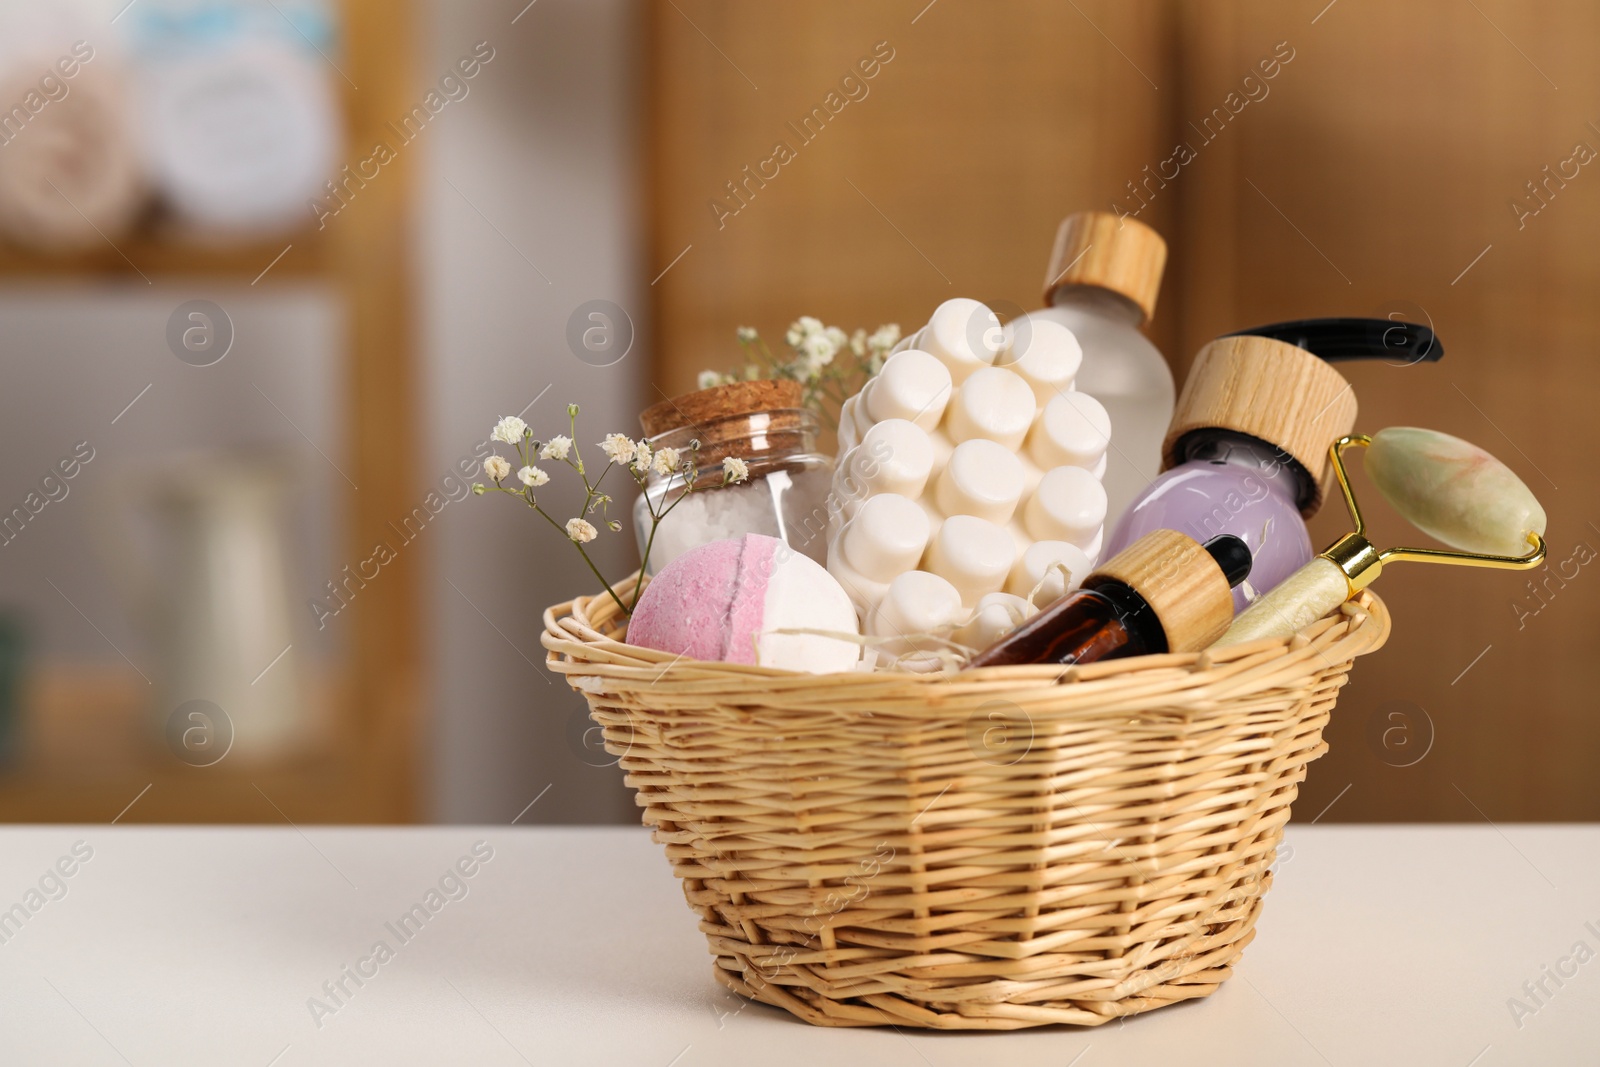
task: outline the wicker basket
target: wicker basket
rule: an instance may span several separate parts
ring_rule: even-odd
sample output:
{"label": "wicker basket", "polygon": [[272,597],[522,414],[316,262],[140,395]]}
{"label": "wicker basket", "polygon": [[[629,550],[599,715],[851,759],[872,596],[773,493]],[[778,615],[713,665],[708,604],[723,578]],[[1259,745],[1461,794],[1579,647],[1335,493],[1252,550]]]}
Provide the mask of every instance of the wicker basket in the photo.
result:
{"label": "wicker basket", "polygon": [[680,658],[620,643],[619,613],[608,596],[582,598],[544,613],[548,664],[582,692],[699,917],[723,985],[819,1025],[1000,1030],[1060,1023],[1090,1025],[1214,992],[1251,939],[1281,835],[1307,764],[1327,750],[1321,733],[1354,658],[1382,646],[1390,623],[1381,601],[1369,593],[1290,639],[1257,641],[1210,653],[1157,655],[1074,668],[997,667],[952,679],[884,672],[817,676]]}

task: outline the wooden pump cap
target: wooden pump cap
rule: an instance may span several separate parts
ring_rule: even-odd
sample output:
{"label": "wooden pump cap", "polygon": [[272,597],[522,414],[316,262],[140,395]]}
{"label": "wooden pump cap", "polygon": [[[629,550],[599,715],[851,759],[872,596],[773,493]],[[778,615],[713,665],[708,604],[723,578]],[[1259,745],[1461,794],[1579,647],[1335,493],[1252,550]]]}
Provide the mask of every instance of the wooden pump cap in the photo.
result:
{"label": "wooden pump cap", "polygon": [[1068,216],[1059,226],[1046,278],[1044,300],[1048,307],[1058,289],[1073,285],[1088,285],[1110,290],[1133,302],[1142,311],[1144,322],[1152,318],[1167,256],[1166,242],[1154,230],[1132,218],[1103,212],[1081,212]]}
{"label": "wooden pump cap", "polygon": [[1298,501],[1302,515],[1309,518],[1319,509],[1325,497],[1330,473],[1328,450],[1334,441],[1352,431],[1357,413],[1357,401],[1349,382],[1326,361],[1306,350],[1282,341],[1253,336],[1231,336],[1216,339],[1199,350],[1176,405],[1163,446],[1163,471],[1185,462],[1184,438],[1196,430],[1220,428],[1251,436],[1281,451],[1306,473],[1307,496]]}
{"label": "wooden pump cap", "polygon": [[1221,637],[1234,621],[1233,593],[1220,565],[1200,543],[1179,532],[1160,528],[1146,535],[1094,571],[1082,584],[1089,589],[1105,578],[1128,585],[1146,601],[1163,627],[1169,652],[1203,651]]}

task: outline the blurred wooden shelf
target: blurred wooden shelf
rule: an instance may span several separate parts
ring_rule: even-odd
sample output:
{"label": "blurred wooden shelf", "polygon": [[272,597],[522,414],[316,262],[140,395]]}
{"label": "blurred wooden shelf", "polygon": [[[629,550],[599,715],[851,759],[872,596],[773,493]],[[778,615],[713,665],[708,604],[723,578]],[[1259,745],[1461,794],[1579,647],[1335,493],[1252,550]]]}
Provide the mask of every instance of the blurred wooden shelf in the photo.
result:
{"label": "blurred wooden shelf", "polygon": [[105,823],[127,810],[121,822],[163,822],[342,823],[395,821],[394,790],[407,787],[396,778],[401,769],[394,752],[362,743],[349,720],[347,686],[313,682],[311,701],[326,717],[325,738],[312,750],[273,761],[251,761],[242,753],[231,752],[211,766],[192,766],[163,746],[150,721],[147,684],[123,668],[56,668],[42,670],[29,688],[15,757],[0,770],[0,822]]}
{"label": "blurred wooden shelf", "polygon": [[269,238],[222,244],[207,244],[185,237],[163,233],[156,229],[143,229],[68,252],[46,252],[0,242],[0,279],[34,278],[56,280],[151,279],[201,276],[250,284],[266,272],[271,279],[316,277],[330,274],[333,260],[319,230],[309,226]]}
{"label": "blurred wooden shelf", "polygon": [[[419,560],[410,555],[385,567],[385,582],[371,587],[350,610],[348,660],[340,665],[346,683],[326,700],[333,729],[321,750],[283,763],[251,767],[233,753],[213,767],[193,768],[162,748],[146,727],[144,683],[84,670],[64,679],[44,672],[29,703],[15,759],[0,768],[0,821],[108,822],[149,786],[122,822],[400,822],[413,820],[421,805],[417,735],[422,685]],[[120,282],[186,278],[265,287],[285,279],[316,278],[338,289],[349,315],[347,357],[341,376],[351,473],[363,491],[355,495],[338,541],[353,558],[365,558],[394,515],[407,514],[425,492],[414,475],[413,442],[391,428],[418,423],[413,346],[409,156],[396,161],[324,232],[309,217],[298,231],[231,245],[207,245],[173,232],[157,212],[132,233],[59,256],[0,244],[0,282]],[[392,119],[414,105],[411,6],[382,0],[339,0],[346,134],[344,158],[363,156]]]}

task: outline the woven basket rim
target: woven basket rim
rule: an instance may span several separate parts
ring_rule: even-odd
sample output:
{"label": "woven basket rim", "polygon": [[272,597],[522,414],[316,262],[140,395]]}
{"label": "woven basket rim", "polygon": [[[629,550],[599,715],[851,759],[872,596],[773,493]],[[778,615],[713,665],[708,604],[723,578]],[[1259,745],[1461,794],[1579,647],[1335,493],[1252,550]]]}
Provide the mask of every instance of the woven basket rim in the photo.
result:
{"label": "woven basket rim", "polygon": [[[1146,655],[1081,666],[1037,665],[991,667],[957,674],[868,671],[813,674],[756,666],[695,660],[618,641],[621,612],[606,593],[583,596],[546,608],[541,642],[547,651],[546,666],[579,690],[593,695],[651,690],[666,696],[724,699],[751,704],[773,704],[908,715],[980,705],[986,698],[1032,703],[1068,684],[1100,691],[1107,700],[1131,696],[1146,686],[1169,690],[1175,678],[1186,677],[1204,692],[1192,692],[1183,710],[1202,711],[1224,699],[1236,699],[1279,683],[1286,673],[1342,672],[1354,658],[1378,650],[1390,635],[1390,616],[1383,602],[1369,590],[1288,638],[1268,638],[1200,652]],[[625,600],[638,580],[638,573],[613,586]]]}

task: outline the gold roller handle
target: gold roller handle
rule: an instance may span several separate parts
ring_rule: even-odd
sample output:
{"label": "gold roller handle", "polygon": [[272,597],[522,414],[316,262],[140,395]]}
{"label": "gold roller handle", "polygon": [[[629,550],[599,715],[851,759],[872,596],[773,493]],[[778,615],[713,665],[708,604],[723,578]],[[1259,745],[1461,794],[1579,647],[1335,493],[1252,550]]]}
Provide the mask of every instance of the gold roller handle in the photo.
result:
{"label": "gold roller handle", "polygon": [[1353,433],[1340,438],[1330,448],[1330,461],[1355,528],[1271,591],[1254,601],[1235,621],[1214,647],[1260,639],[1288,637],[1333,610],[1377,579],[1386,563],[1403,561],[1518,570],[1529,569],[1542,563],[1547,552],[1540,533],[1528,531],[1529,554],[1518,557],[1459,551],[1398,546],[1379,551],[1366,536],[1364,519],[1353,492],[1343,460],[1343,451],[1352,446],[1370,447],[1373,438]]}

